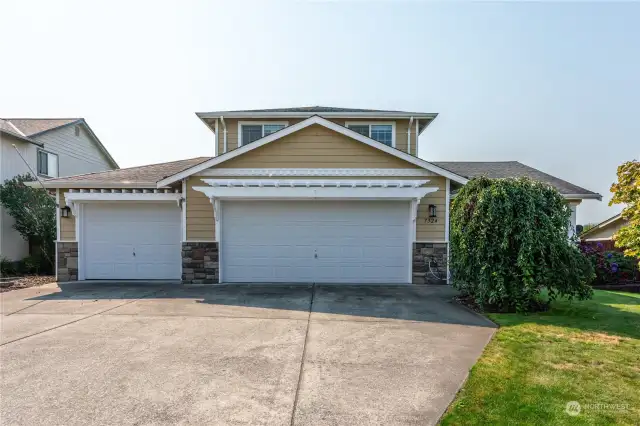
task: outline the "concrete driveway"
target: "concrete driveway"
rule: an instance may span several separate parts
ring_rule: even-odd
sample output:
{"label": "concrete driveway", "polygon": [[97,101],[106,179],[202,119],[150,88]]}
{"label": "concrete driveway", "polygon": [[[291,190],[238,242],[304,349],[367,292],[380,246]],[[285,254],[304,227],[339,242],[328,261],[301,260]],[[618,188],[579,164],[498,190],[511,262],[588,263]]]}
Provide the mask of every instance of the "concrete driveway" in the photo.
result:
{"label": "concrete driveway", "polygon": [[452,292],[448,287],[406,287],[242,285],[189,288],[165,285],[76,284],[59,288],[53,285],[2,293],[0,347],[1,380],[0,419],[1,424],[46,425],[125,424],[308,425],[427,425],[436,423],[460,387],[494,331],[492,323],[449,302]]}

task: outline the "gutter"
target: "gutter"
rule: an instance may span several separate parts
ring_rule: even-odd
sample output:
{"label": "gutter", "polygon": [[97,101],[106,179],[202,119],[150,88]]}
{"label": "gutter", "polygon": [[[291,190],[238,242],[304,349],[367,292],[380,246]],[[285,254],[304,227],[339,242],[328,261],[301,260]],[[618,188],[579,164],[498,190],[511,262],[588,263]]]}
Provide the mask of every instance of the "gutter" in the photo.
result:
{"label": "gutter", "polygon": [[600,194],[562,194],[563,197],[569,199],[594,199],[600,201],[602,201],[602,195]]}

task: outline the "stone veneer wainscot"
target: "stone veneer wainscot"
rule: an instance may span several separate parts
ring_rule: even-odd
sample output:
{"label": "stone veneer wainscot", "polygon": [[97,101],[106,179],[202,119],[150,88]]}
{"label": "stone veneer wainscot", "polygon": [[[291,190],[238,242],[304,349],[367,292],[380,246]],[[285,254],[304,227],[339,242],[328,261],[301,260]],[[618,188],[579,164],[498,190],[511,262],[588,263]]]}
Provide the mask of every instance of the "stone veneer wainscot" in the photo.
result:
{"label": "stone veneer wainscot", "polygon": [[[447,260],[447,243],[414,243],[413,248],[413,284],[447,284],[446,279],[440,280],[434,275],[446,277]],[[429,263],[431,260],[431,269],[435,274],[430,273]]]}
{"label": "stone veneer wainscot", "polygon": [[78,242],[57,242],[57,281],[59,282],[78,281]]}
{"label": "stone veneer wainscot", "polygon": [[213,284],[219,282],[219,246],[217,242],[182,242],[182,282],[186,284]]}

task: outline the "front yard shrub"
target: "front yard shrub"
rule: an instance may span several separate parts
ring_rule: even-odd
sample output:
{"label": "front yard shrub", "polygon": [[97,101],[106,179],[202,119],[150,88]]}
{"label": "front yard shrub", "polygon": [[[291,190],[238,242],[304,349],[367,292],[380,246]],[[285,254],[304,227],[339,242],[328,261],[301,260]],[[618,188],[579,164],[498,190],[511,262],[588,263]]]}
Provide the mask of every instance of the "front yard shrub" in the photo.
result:
{"label": "front yard shrub", "polygon": [[15,262],[6,257],[2,256],[0,258],[0,277],[6,277],[15,275],[17,271]]}
{"label": "front yard shrub", "polygon": [[593,244],[584,242],[580,244],[580,249],[584,255],[588,258],[594,268],[596,276],[594,283],[599,285],[614,284],[633,281],[638,272],[638,268],[637,261],[632,257],[626,256],[622,253],[618,251],[607,251],[601,243]]}
{"label": "front yard shrub", "polygon": [[587,299],[591,297],[592,291],[590,284],[594,277],[592,264],[568,238],[571,211],[565,199],[552,187],[526,178],[512,179],[490,179],[482,177],[471,180],[455,195],[451,208],[450,252],[453,275],[453,285],[483,309],[489,311],[515,311],[524,312],[543,308],[540,296],[542,290],[546,290],[548,302],[560,297]]}
{"label": "front yard shrub", "polygon": [[15,220],[14,228],[26,240],[41,248],[39,255],[47,262],[46,269],[53,270],[55,248],[54,243],[56,236],[56,202],[46,191],[40,188],[33,188],[24,184],[36,180],[31,174],[17,176],[4,182],[0,187],[0,203]]}

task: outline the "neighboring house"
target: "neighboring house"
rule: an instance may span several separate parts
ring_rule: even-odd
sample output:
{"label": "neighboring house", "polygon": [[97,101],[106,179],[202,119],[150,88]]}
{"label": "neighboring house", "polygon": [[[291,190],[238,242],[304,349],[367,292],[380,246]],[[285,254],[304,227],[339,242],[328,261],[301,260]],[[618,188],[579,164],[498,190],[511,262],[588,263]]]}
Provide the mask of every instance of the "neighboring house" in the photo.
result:
{"label": "neighboring house", "polygon": [[621,229],[629,224],[629,220],[624,218],[619,214],[614,216],[594,226],[594,227],[583,233],[579,236],[581,241],[585,241],[589,242],[593,241],[597,242],[599,241],[613,241],[613,235]]}
{"label": "neighboring house", "polygon": [[[116,169],[118,165],[90,128],[83,118],[72,118],[70,119],[0,119],[0,183],[17,175],[30,173],[30,169],[43,179]],[[0,206],[0,256],[18,261],[29,254],[29,245],[13,227],[15,220]]]}
{"label": "neighboring house", "polygon": [[196,114],[215,134],[215,156],[45,181],[46,186],[55,190],[62,207],[59,212],[58,275],[59,281],[94,279],[164,279],[195,283],[234,282],[423,283],[429,280],[428,263],[433,260],[442,266],[447,260],[449,233],[449,209],[451,193],[479,173],[493,177],[530,176],[557,187],[574,207],[584,199],[600,199],[599,195],[518,163],[434,163],[418,158],[418,137],[435,118],[436,114],[410,112],[316,107],[267,110],[209,112]]}

